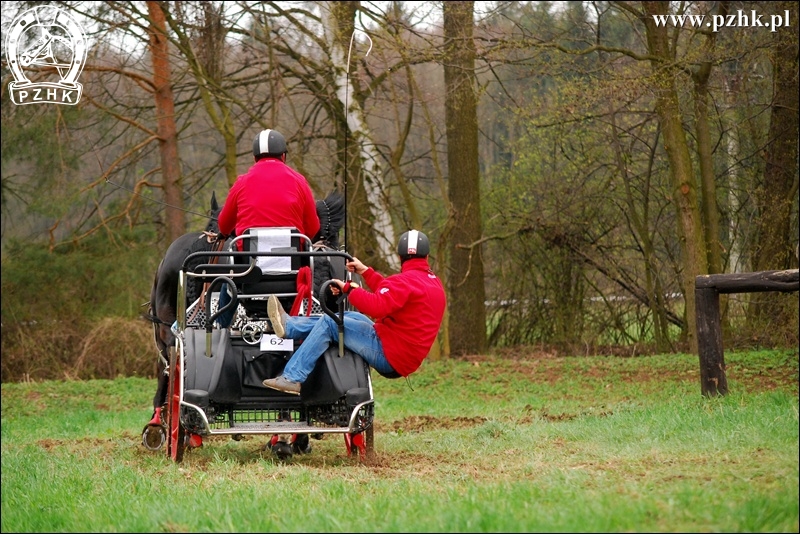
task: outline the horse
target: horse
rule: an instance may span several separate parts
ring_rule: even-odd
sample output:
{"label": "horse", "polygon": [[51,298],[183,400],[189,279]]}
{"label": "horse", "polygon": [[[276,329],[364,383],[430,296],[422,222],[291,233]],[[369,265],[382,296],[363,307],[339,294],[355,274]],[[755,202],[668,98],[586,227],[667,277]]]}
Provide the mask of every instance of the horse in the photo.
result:
{"label": "horse", "polygon": [[[151,428],[160,428],[162,424],[161,413],[167,397],[168,385],[169,348],[175,344],[175,335],[171,329],[177,318],[177,299],[179,276],[184,260],[192,253],[212,250],[215,246],[219,248],[221,244],[218,240],[219,232],[217,217],[221,209],[216,199],[215,193],[212,193],[209,221],[204,231],[186,233],[174,240],[168,248],[155,273],[150,297],[148,313],[143,317],[153,323],[154,340],[159,356],[157,363],[157,388],[153,400],[153,414],[143,433],[143,443],[148,449],[157,450],[164,444],[160,432],[147,432]],[[202,285],[191,279],[187,283],[187,300],[190,304],[199,297]]]}
{"label": "horse", "polygon": [[[217,217],[221,209],[212,193],[210,216],[205,231],[184,234],[170,244],[156,271],[150,297],[149,308],[145,318],[153,323],[155,344],[159,355],[157,367],[158,382],[156,392],[153,398],[153,415],[143,430],[143,445],[150,450],[159,450],[166,439],[163,430],[162,409],[166,402],[169,382],[168,370],[169,364],[169,348],[175,345],[175,334],[172,329],[177,317],[177,297],[180,271],[186,258],[193,253],[203,251],[222,250],[227,242],[220,239]],[[323,200],[316,201],[316,208],[320,223],[320,231],[311,239],[315,250],[339,250],[338,234],[345,221],[345,207],[344,196],[335,190]],[[333,277],[343,278],[342,268],[337,269],[326,257],[315,258],[314,287],[318,289],[324,281]],[[186,292],[187,306],[198,299],[203,291],[203,284],[191,278],[187,282]],[[202,442],[199,436],[191,435],[189,446],[200,446]],[[207,262],[207,258],[195,260],[197,264]]]}

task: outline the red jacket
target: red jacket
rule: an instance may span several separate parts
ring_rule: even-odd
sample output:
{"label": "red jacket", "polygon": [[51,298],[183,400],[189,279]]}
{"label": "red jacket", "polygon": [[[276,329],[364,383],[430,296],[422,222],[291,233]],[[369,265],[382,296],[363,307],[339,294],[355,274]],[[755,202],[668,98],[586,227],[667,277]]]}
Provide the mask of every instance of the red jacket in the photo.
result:
{"label": "red jacket", "polygon": [[245,230],[255,227],[294,227],[313,240],[320,228],[320,224],[313,195],[306,179],[299,173],[278,159],[272,158],[264,158],[254,164],[246,174],[240,176],[231,188],[218,218],[220,232],[225,235],[231,235],[235,229],[237,235],[242,235]]}
{"label": "red jacket", "polygon": [[370,267],[362,276],[373,292],[358,287],[349,291],[348,296],[354,307],[375,320],[374,327],[382,345],[386,358],[394,369],[404,377],[416,371],[427,356],[437,336],[443,317],[446,305],[445,293],[441,282],[431,270],[426,258],[415,258],[403,262],[400,273],[385,278]]}

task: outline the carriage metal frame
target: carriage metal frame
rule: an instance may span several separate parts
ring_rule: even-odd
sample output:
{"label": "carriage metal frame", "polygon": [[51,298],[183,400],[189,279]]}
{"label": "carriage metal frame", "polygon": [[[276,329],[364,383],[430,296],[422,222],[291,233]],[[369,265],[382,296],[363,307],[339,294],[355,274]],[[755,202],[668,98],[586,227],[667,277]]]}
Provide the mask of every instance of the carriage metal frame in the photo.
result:
{"label": "carriage metal frame", "polygon": [[[326,314],[335,320],[339,328],[339,344],[334,344],[320,357],[314,370],[303,385],[299,396],[270,389],[254,381],[254,374],[261,380],[277,376],[294,351],[267,351],[261,340],[276,341],[268,316],[246,303],[264,303],[271,294],[284,298],[297,298],[297,293],[270,290],[272,274],[262,272],[257,265],[258,258],[277,257],[304,262],[312,268],[317,257],[340,262],[343,280],[345,276],[344,262],[352,257],[345,252],[328,249],[313,250],[309,237],[292,230],[291,236],[304,244],[289,249],[236,251],[234,245],[243,235],[228,243],[227,250],[195,252],[186,257],[179,274],[177,319],[175,327],[176,341],[169,351],[169,377],[165,416],[160,427],[148,431],[161,433],[167,455],[175,462],[181,462],[187,449],[198,446],[206,436],[228,435],[237,440],[246,435],[268,435],[273,452],[284,462],[299,452],[309,452],[308,437],[321,439],[328,434],[343,434],[347,454],[365,461],[373,450],[374,400],[370,368],[361,358],[344,347],[343,315],[348,305],[343,295],[337,300],[338,310],[331,310],[323,296],[332,281],[328,280],[304,299],[301,310],[311,315]],[[214,320],[234,305],[237,311],[230,328],[214,328]],[[227,284],[238,298],[219,309],[216,289],[220,289]],[[187,305],[187,286],[192,281],[204,285],[204,291],[194,303]],[[279,438],[291,434],[291,443]],[[142,441],[148,439],[146,426]],[[198,259],[208,262],[197,265]]]}

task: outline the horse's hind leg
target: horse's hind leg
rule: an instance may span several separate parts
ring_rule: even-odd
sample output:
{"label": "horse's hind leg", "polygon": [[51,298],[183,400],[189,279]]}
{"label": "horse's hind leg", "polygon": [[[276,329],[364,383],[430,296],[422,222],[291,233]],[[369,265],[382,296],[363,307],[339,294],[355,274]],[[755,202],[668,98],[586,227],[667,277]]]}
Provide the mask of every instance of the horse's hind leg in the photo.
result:
{"label": "horse's hind leg", "polygon": [[150,424],[161,424],[160,413],[167,400],[168,387],[169,383],[168,368],[169,355],[167,350],[168,346],[164,336],[169,334],[165,333],[163,325],[154,324],[154,335],[157,348],[159,352],[159,357],[157,363],[157,388],[153,400],[154,413]]}
{"label": "horse's hind leg", "polygon": [[155,396],[153,401],[154,407],[153,415],[151,419],[145,426],[142,432],[142,442],[145,447],[153,452],[161,449],[166,441],[166,437],[167,429],[162,418],[162,407],[165,406],[169,380],[166,369],[159,360],[158,369],[158,384]]}
{"label": "horse's hind leg", "polygon": [[142,433],[142,443],[147,449],[155,451],[161,449],[166,439],[166,427],[162,418],[162,409],[165,404],[168,390],[169,380],[166,363],[166,345],[160,336],[161,328],[159,324],[154,323],[154,336],[159,355],[157,363],[157,388],[153,400],[153,404],[154,408],[152,418],[145,426]]}
{"label": "horse's hind leg", "polygon": [[159,360],[158,369],[157,388],[153,400],[153,404],[154,410],[153,417],[149,424],[161,424],[160,416],[162,408],[166,402],[166,398],[168,389],[168,375],[166,367]]}

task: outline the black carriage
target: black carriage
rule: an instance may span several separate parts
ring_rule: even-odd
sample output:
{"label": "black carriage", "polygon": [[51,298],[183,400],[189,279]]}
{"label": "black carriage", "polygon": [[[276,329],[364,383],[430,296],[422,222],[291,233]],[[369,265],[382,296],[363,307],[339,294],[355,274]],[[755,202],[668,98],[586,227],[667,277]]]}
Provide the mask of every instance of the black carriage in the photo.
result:
{"label": "black carriage", "polygon": [[[253,229],[229,242],[223,251],[194,252],[185,259],[179,275],[177,320],[174,326],[176,341],[169,351],[169,386],[161,425],[147,425],[143,434],[144,445],[154,448],[153,443],[161,440],[169,457],[177,462],[182,461],[186,449],[199,444],[205,436],[230,435],[234,440],[246,435],[269,435],[268,443],[282,461],[309,450],[309,437],[321,438],[328,434],[343,434],[347,454],[364,460],[372,450],[374,405],[370,368],[362,359],[344,348],[342,322],[346,301],[342,298],[325,297],[330,280],[315,284],[314,270],[322,261],[335,278],[346,279],[345,261],[351,258],[347,253],[329,249],[315,251],[309,238],[290,228]],[[327,314],[339,324],[339,344],[331,346],[322,356],[297,395],[285,393],[265,387],[262,381],[279,375],[296,348],[293,341],[275,337],[267,312],[267,298],[276,295],[288,313],[294,304],[297,314],[316,315]],[[237,308],[229,328],[215,328],[214,321],[231,307]],[[235,300],[219,308],[219,292],[226,285],[236,294]],[[202,287],[199,297],[187,303],[187,287]],[[237,251],[235,243],[243,242],[243,251]]]}

